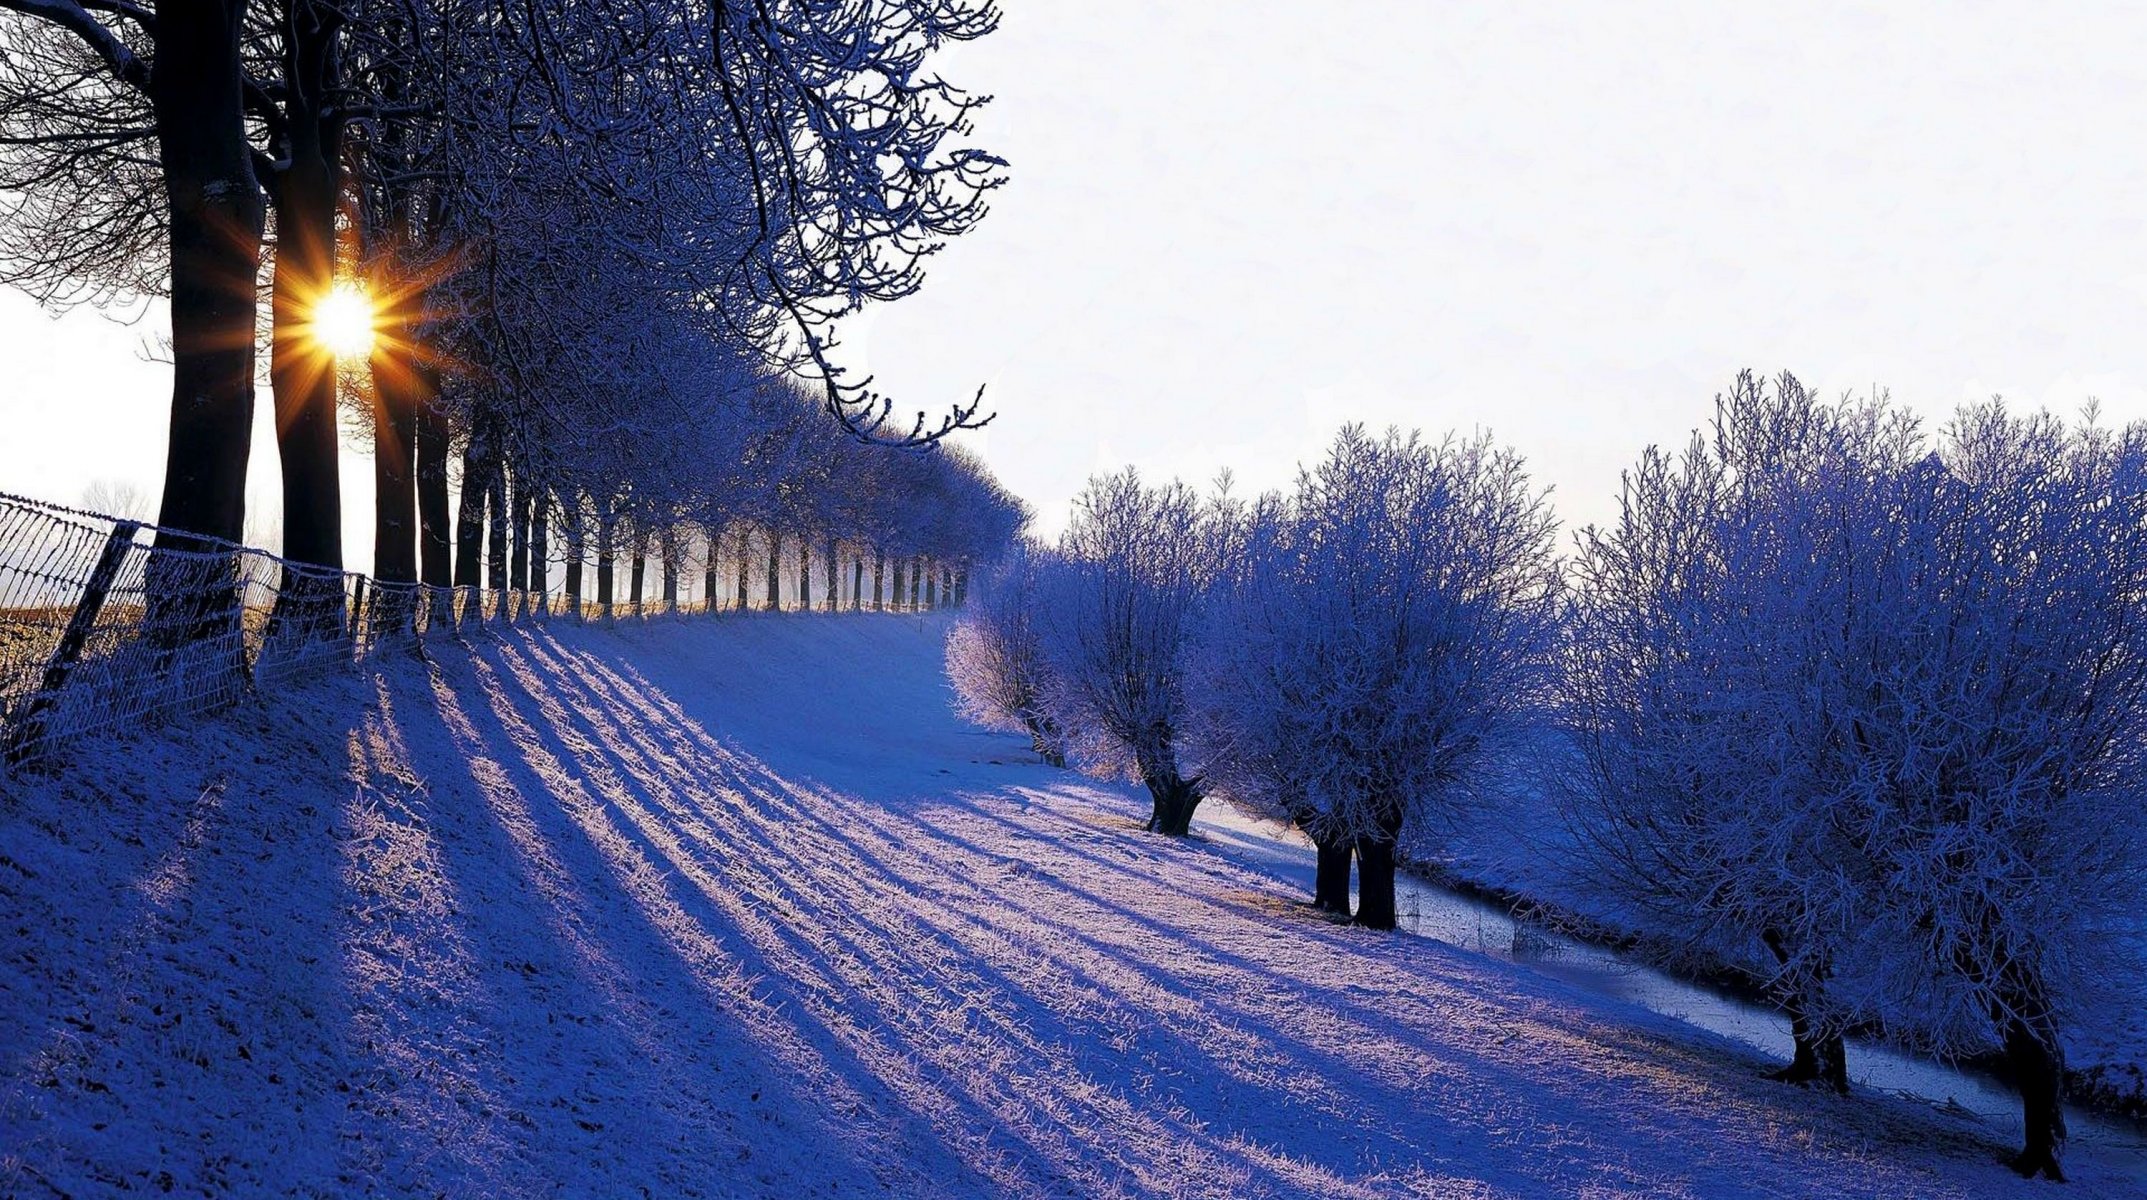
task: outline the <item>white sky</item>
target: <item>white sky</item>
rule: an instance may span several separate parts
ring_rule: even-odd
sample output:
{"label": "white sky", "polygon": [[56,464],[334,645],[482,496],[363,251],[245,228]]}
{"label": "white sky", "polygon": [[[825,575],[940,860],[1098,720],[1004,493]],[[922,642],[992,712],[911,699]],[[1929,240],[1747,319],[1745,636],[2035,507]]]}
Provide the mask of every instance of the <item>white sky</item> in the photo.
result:
{"label": "white sky", "polygon": [[[1485,425],[1526,454],[1570,523],[1606,517],[1620,470],[1649,442],[1681,442],[1738,368],[1791,369],[1825,390],[1882,386],[1931,414],[1991,393],[2067,411],[2096,396],[2113,420],[2147,415],[2147,12],[2072,5],[1476,5],[1248,0],[1009,0],[1002,31],[947,58],[951,79],[997,96],[978,138],[1013,161],[1013,177],[983,227],[942,254],[923,293],[857,323],[847,349],[908,405],[936,405],[987,381],[998,421],[974,441],[1052,533],[1087,476],[1127,464],[1202,481],[1227,465],[1251,488],[1281,483],[1346,420],[1462,431]],[[84,312],[52,323],[19,296],[0,293],[0,488],[71,499],[95,476],[159,482],[166,386],[161,369],[135,359],[141,334]],[[369,461],[346,464],[352,565],[369,557]],[[253,494],[275,495],[272,447],[256,455]]]}

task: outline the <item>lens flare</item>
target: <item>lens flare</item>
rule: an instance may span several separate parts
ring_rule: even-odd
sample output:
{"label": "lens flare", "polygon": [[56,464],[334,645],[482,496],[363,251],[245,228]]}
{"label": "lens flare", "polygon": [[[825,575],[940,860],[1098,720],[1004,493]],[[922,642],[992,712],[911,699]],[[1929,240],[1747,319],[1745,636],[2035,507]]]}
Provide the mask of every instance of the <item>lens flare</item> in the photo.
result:
{"label": "lens flare", "polygon": [[351,283],[338,283],[315,305],[311,333],[314,341],[338,358],[361,358],[370,354],[374,342],[375,314],[371,300],[363,288]]}

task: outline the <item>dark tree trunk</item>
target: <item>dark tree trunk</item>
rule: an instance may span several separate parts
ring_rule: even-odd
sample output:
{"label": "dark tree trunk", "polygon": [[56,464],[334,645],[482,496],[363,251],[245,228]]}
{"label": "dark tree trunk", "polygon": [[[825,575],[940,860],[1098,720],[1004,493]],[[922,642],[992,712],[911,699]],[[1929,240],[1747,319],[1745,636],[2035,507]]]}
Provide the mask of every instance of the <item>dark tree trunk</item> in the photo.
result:
{"label": "dark tree trunk", "polygon": [[661,565],[664,573],[662,599],[666,611],[676,611],[679,606],[679,571],[680,561],[677,526],[666,526],[660,535]]}
{"label": "dark tree trunk", "polygon": [[908,585],[909,583],[908,604],[910,611],[919,611],[922,594],[921,586],[922,562],[921,558],[912,558],[909,567]]}
{"label": "dark tree trunk", "polygon": [[[339,122],[327,112],[332,90],[341,84],[336,46],[342,17],[333,5],[316,0],[286,0],[284,22],[284,167],[272,184],[276,237],[272,291],[271,378],[281,476],[284,557],[340,572],[343,565],[338,456],[337,362],[312,329],[315,307],[334,285],[335,223],[341,167]],[[329,575],[287,576],[276,606],[276,623],[310,637],[332,637],[344,627],[342,580]]]}
{"label": "dark tree trunk", "polygon": [[898,559],[894,565],[893,570],[892,587],[890,600],[893,608],[898,611],[903,607],[905,593],[904,588],[904,567]]}
{"label": "dark tree trunk", "polygon": [[526,604],[528,592],[530,516],[530,494],[524,471],[517,468],[509,480],[510,492],[507,507],[511,515],[511,545],[508,588],[515,607]]}
{"label": "dark tree trunk", "polygon": [[827,540],[825,563],[825,579],[828,611],[833,612],[839,609],[840,592],[839,579],[839,553],[836,539],[832,536]]}
{"label": "dark tree trunk", "polygon": [[808,537],[801,537],[799,542],[798,581],[798,610],[808,612],[812,609],[811,582],[810,541]]}
{"label": "dark tree trunk", "polygon": [[418,580],[417,543],[417,498],[413,468],[416,456],[417,428],[416,399],[407,365],[393,361],[393,353],[383,348],[375,350],[373,371],[374,423],[375,527],[373,573],[383,583],[413,583]]}
{"label": "dark tree trunk", "polygon": [[1846,1068],[1845,1042],[1841,1034],[1821,1031],[1810,1017],[1810,1007],[1804,1000],[1788,1000],[1782,1005],[1791,1019],[1794,1050],[1791,1064],[1770,1074],[1767,1078],[1800,1086],[1820,1085],[1845,1095],[1850,1091]]}
{"label": "dark tree trunk", "polygon": [[1371,836],[1359,835],[1355,841],[1359,887],[1355,924],[1373,929],[1392,930],[1397,923],[1396,884],[1396,848],[1402,825],[1400,804],[1387,804]]}
{"label": "dark tree trunk", "polygon": [[926,580],[925,584],[924,605],[927,609],[936,609],[938,605],[939,570],[927,559],[925,574]]}
{"label": "dark tree trunk", "polygon": [[[157,51],[146,88],[157,127],[158,151],[167,202],[173,381],[167,461],[159,513],[159,550],[206,550],[187,532],[234,544],[243,537],[246,481],[254,405],[256,285],[266,212],[243,122],[242,0],[210,1],[160,9],[156,18]],[[153,599],[192,607],[185,620],[163,628],[180,639],[214,634],[236,623],[236,591],[214,597],[165,595],[152,588]]]}
{"label": "dark tree trunk", "polygon": [[452,584],[459,588],[479,588],[483,583],[484,506],[489,472],[489,453],[483,437],[473,432],[464,450],[462,487],[459,495],[455,535],[456,551]]}
{"label": "dark tree trunk", "polygon": [[599,516],[597,551],[597,604],[600,617],[608,619],[613,615],[613,577],[616,529],[616,518],[607,507]]}
{"label": "dark tree trunk", "polygon": [[548,489],[539,488],[535,490],[530,502],[530,559],[527,586],[531,597],[530,604],[532,611],[541,615],[547,613],[548,567],[550,549],[549,530],[550,495]]}
{"label": "dark tree trunk", "polygon": [[1186,836],[1189,832],[1191,819],[1201,797],[1197,783],[1183,779],[1173,774],[1157,774],[1145,780],[1152,797],[1152,815],[1147,827],[1149,831],[1171,836]]}
{"label": "dark tree trunk", "polygon": [[780,560],[781,536],[771,532],[769,539],[769,553],[767,577],[767,609],[772,612],[780,610]]}
{"label": "dark tree trunk", "polygon": [[860,611],[862,607],[863,556],[859,555],[853,562],[851,597],[851,611]]}
{"label": "dark tree trunk", "polygon": [[715,594],[725,579],[717,567],[715,548],[722,543],[715,536],[715,526],[709,526],[709,565],[702,575],[702,588],[705,592],[711,614],[716,613]]}
{"label": "dark tree trunk", "polygon": [[486,572],[488,590],[494,594],[494,615],[504,618],[507,614],[509,599],[509,535],[510,517],[507,511],[505,462],[503,454],[495,454],[488,463],[488,475],[486,481],[485,507],[489,523],[486,536],[487,554]]}
{"label": "dark tree trunk", "polygon": [[633,552],[631,560],[629,601],[635,616],[643,615],[644,585],[647,561],[647,536],[637,529],[633,536]]}
{"label": "dark tree trunk", "polygon": [[438,375],[429,365],[417,364],[411,369],[414,388],[412,400],[416,423],[416,479],[418,498],[421,579],[427,586],[445,589],[454,585],[450,544],[449,467],[450,429],[439,390]]}
{"label": "dark tree trunk", "polygon": [[1345,836],[1331,836],[1316,839],[1317,855],[1316,860],[1315,905],[1322,911],[1345,918],[1351,917],[1350,877],[1354,847],[1353,840]]}
{"label": "dark tree trunk", "polygon": [[2001,1016],[2005,1065],[2022,1100],[2025,1145],[2009,1164],[2015,1172],[2029,1179],[2040,1175],[2056,1182],[2066,1179],[2059,1160],[2068,1134],[2063,1109],[2065,1063],[2056,1019],[2040,981],[2016,966],[2000,970],[1999,998],[2009,1011]]}
{"label": "dark tree trunk", "polygon": [[747,610],[750,591],[749,567],[750,561],[750,534],[742,527],[737,534],[736,564],[737,569],[736,607],[741,611]]}
{"label": "dark tree trunk", "polygon": [[[1823,980],[1806,985],[1786,984],[1776,1000],[1791,1020],[1793,1044],[1792,1062],[1780,1070],[1769,1073],[1768,1078],[1801,1086],[1817,1084],[1847,1095],[1849,1090],[1844,1039],[1840,1033],[1816,1019],[1822,1001],[1816,989],[1823,985]],[[1778,962],[1786,966],[1793,957],[1783,935],[1770,929],[1761,937]]]}
{"label": "dark tree trunk", "polygon": [[565,572],[565,589],[567,594],[569,611],[578,619],[584,617],[583,598],[583,579],[585,550],[585,528],[579,493],[573,493],[568,496],[569,503],[563,510],[563,523],[565,527],[567,547],[567,560]]}
{"label": "dark tree trunk", "polygon": [[875,611],[884,611],[886,606],[885,595],[886,569],[886,554],[877,551],[874,570],[874,591],[873,595]]}
{"label": "dark tree trunk", "polygon": [[414,619],[414,588],[391,586],[417,583],[417,500],[413,470],[416,438],[416,419],[408,369],[377,349],[374,358],[373,385],[375,505],[374,576],[389,587],[379,589],[374,608],[376,631],[399,629]]}

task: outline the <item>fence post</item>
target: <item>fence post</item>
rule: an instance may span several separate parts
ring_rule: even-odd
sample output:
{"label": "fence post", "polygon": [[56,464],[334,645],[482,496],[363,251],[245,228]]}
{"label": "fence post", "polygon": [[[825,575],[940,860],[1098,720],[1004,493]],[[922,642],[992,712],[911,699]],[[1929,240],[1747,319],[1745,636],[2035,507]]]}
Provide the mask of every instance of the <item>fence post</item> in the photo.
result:
{"label": "fence post", "polygon": [[38,691],[32,695],[9,731],[4,746],[4,757],[10,763],[24,760],[43,737],[45,717],[81,655],[140,526],[136,521],[120,520],[108,536],[81,597],[43,673]]}

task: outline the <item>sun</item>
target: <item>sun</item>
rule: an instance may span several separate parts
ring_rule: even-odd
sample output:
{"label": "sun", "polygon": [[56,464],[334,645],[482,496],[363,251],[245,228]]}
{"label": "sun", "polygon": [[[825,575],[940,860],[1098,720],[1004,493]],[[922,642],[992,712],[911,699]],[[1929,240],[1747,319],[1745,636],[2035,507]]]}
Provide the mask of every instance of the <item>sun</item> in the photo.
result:
{"label": "sun", "polygon": [[348,359],[361,358],[370,354],[374,342],[375,312],[371,299],[362,287],[353,283],[337,283],[315,306],[311,326],[311,335],[314,341],[336,357]]}

